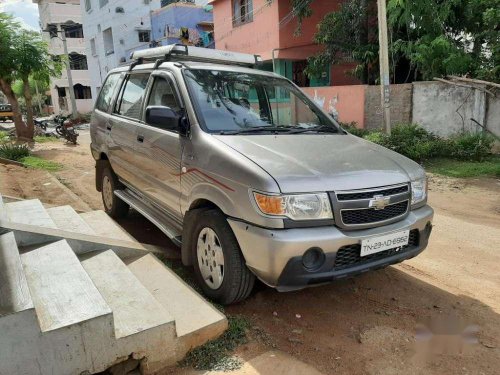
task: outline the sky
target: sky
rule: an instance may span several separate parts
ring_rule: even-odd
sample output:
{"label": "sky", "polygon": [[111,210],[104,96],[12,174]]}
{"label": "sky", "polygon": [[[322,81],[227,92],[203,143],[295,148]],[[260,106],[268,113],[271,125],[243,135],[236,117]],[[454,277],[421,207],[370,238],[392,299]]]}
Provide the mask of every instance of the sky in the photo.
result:
{"label": "sky", "polygon": [[32,30],[39,31],[39,18],[38,7],[35,3],[34,5],[31,0],[0,0],[0,12],[8,13],[14,16],[17,21],[21,23],[23,27]]}

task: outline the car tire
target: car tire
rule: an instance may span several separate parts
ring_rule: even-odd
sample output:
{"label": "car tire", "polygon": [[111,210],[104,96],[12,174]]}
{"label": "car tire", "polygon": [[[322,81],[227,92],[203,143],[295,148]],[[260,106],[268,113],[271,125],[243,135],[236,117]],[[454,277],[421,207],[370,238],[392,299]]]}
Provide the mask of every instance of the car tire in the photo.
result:
{"label": "car tire", "polygon": [[[247,298],[252,291],[255,281],[255,277],[247,267],[236,238],[223,213],[216,209],[212,209],[201,212],[197,217],[192,232],[192,256],[195,274],[197,282],[207,297],[216,302],[225,305],[234,304]],[[212,276],[220,271],[221,280]],[[209,239],[212,234],[216,235],[211,243]],[[219,263],[222,258],[222,267]],[[213,273],[211,270],[213,265]]]}
{"label": "car tire", "polygon": [[102,199],[105,211],[108,215],[114,218],[121,218],[126,216],[129,210],[129,205],[117,197],[114,193],[115,190],[120,190],[124,187],[119,181],[116,175],[109,166],[104,169],[102,175],[102,187],[101,191]]}

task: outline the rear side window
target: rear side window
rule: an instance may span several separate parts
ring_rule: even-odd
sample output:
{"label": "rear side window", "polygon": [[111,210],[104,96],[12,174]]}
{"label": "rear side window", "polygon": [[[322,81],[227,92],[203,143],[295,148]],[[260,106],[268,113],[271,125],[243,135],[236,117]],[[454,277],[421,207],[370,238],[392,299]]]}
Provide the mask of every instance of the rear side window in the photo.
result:
{"label": "rear side window", "polygon": [[96,108],[102,111],[107,112],[109,109],[114,91],[119,78],[119,74],[112,74],[109,75],[100,92],[98,98],[96,102]]}
{"label": "rear side window", "polygon": [[115,113],[134,119],[140,119],[142,104],[150,73],[141,73],[139,74],[134,74],[129,76],[122,89],[115,108]]}

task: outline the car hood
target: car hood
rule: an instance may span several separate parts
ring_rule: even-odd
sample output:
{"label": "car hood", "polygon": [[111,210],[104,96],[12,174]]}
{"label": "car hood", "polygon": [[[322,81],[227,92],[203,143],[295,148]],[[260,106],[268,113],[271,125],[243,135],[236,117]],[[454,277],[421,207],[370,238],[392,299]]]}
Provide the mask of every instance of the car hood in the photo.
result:
{"label": "car hood", "polygon": [[219,140],[256,163],[274,178],[278,184],[281,191],[285,193],[300,192],[312,192],[359,189],[389,185],[407,182],[424,176],[425,172],[418,164],[407,158],[388,149],[349,134],[281,134],[279,135],[214,135]]}

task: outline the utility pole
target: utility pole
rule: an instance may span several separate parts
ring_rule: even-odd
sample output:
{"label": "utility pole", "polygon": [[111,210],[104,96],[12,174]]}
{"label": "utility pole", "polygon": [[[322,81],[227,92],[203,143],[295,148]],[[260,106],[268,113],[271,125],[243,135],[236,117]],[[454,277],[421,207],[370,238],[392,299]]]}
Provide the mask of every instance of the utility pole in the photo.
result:
{"label": "utility pole", "polygon": [[378,23],[379,45],[379,61],[381,98],[381,108],[383,108],[383,115],[385,132],[389,135],[391,134],[390,113],[390,82],[389,67],[388,44],[387,18],[386,7],[386,0],[377,0],[378,10]]}
{"label": "utility pole", "polygon": [[64,53],[66,57],[65,61],[69,90],[72,112],[71,116],[73,119],[77,117],[77,110],[75,97],[72,76],[70,66],[69,56],[68,52],[66,39],[65,34],[65,30],[63,30],[62,25],[58,23],[58,32],[60,32],[64,50]]}

